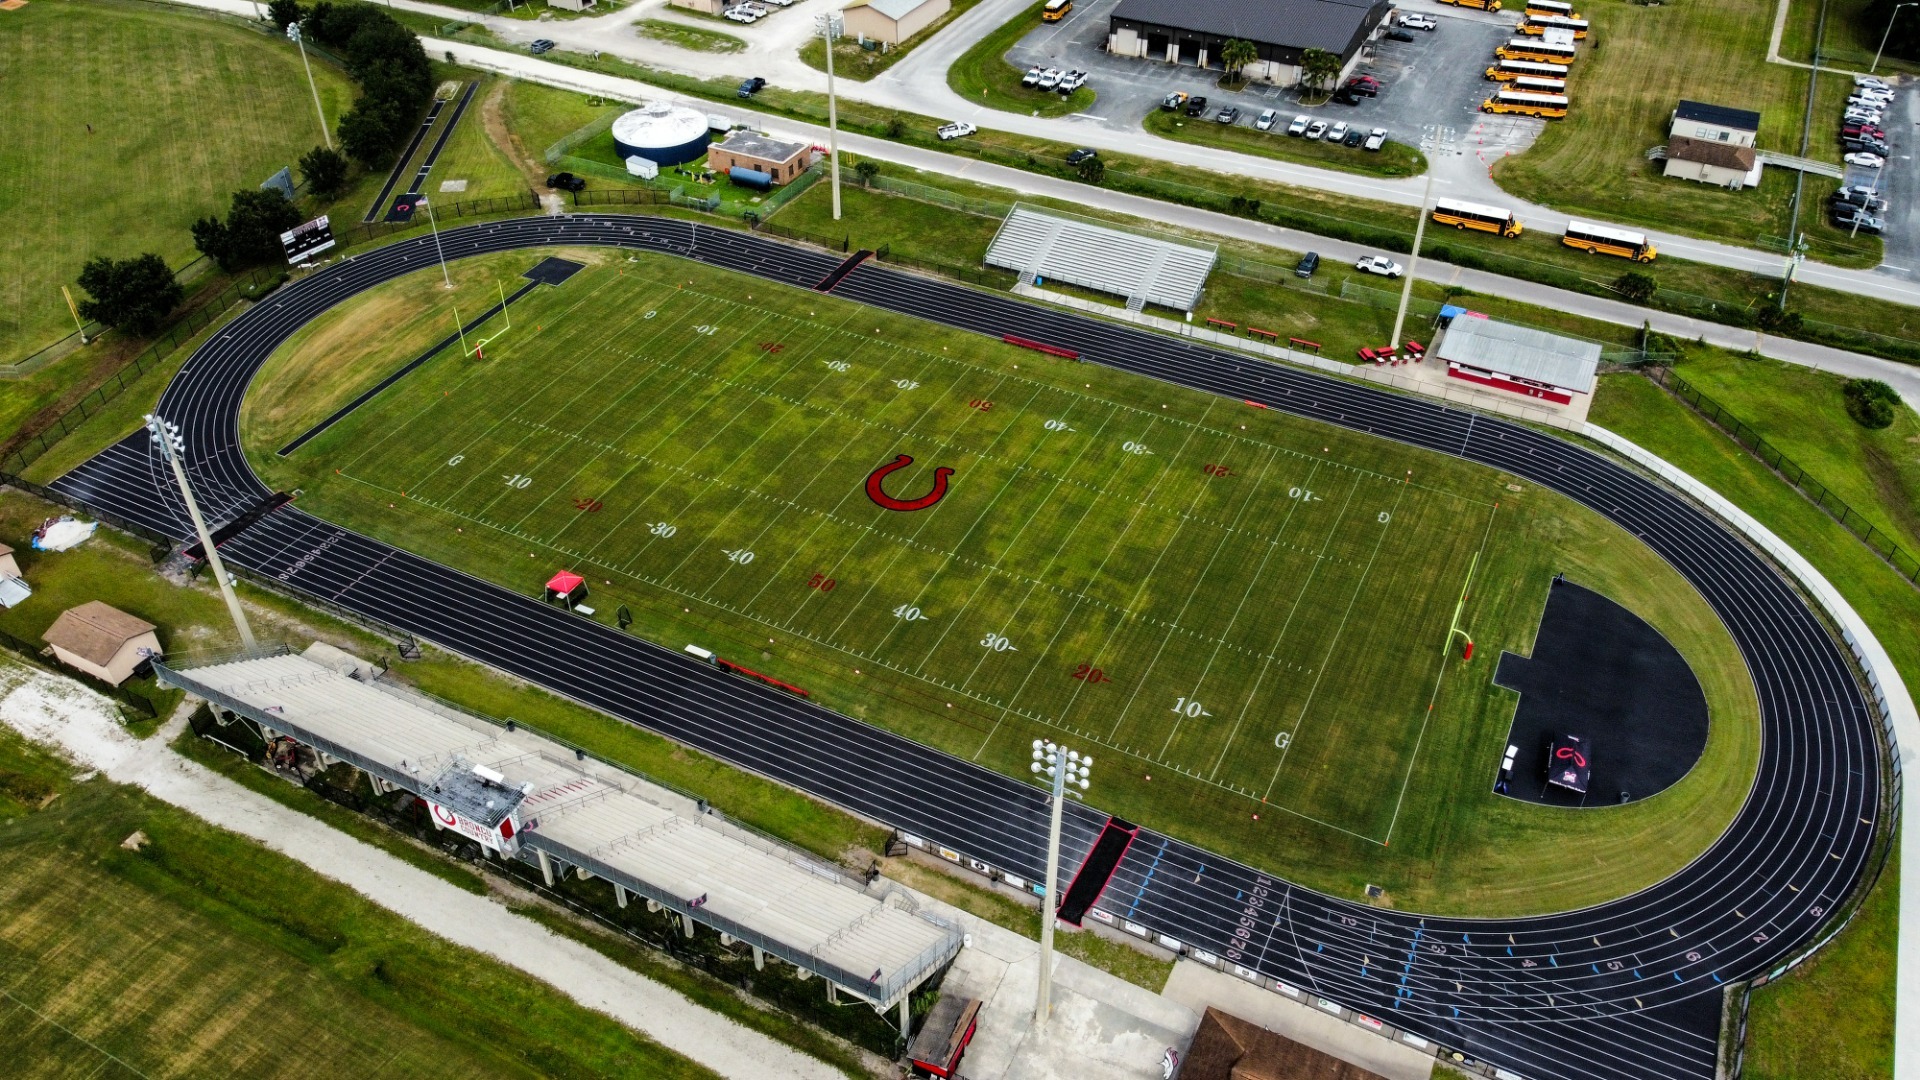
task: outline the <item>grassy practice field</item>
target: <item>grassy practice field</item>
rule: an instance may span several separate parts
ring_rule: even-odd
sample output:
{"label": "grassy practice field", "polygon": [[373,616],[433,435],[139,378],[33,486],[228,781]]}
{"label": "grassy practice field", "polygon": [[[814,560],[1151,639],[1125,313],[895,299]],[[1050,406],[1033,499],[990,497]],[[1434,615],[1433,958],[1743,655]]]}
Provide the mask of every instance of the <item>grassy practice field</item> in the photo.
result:
{"label": "grassy practice field", "polygon": [[[73,322],[59,291],[92,255],[129,257],[151,250],[177,267],[195,257],[189,227],[198,216],[225,211],[231,190],[250,189],[318,143],[321,135],[299,56],[286,42],[221,21],[89,0],[75,3],[36,3],[0,15],[0,71],[5,71],[6,106],[0,110],[0,363],[20,359],[72,331]],[[331,66],[316,61],[312,68],[329,118],[335,121],[352,100],[352,84]]]}
{"label": "grassy practice field", "polygon": [[[245,440],[259,469],[315,511],[531,593],[562,566],[587,575],[602,619],[627,604],[639,633],[674,647],[690,640],[814,691],[825,704],[1007,772],[1024,774],[1029,739],[1059,736],[1105,757],[1099,804],[1342,892],[1383,881],[1413,902],[1523,908],[1597,897],[1672,870],[1720,829],[1746,789],[1754,750],[1751,691],[1717,621],[1650,551],[1572,505],[1458,462],[910,322],[853,305],[666,259],[579,252],[590,267],[560,288],[544,287],[473,336],[496,335],[482,359],[444,354],[287,460],[272,450],[451,328],[453,304],[474,313],[537,259],[529,253],[460,262],[454,297],[420,274],[352,301],[306,328],[261,374],[244,415]],[[1487,686],[1491,665],[1448,660],[1451,616],[1475,572],[1467,615],[1486,657],[1501,643],[1526,651],[1551,574],[1560,569],[1597,584],[1652,619],[1694,659],[1715,709],[1715,735],[1697,775],[1655,800],[1575,817],[1486,796],[1514,699]],[[901,498],[927,491],[937,467],[955,470],[948,497],[918,513],[881,510],[864,493],[868,475],[901,453],[915,461],[885,482]],[[1533,857],[1565,843],[1569,829],[1595,838],[1593,867]],[[1556,895],[1536,891],[1550,862]]]}

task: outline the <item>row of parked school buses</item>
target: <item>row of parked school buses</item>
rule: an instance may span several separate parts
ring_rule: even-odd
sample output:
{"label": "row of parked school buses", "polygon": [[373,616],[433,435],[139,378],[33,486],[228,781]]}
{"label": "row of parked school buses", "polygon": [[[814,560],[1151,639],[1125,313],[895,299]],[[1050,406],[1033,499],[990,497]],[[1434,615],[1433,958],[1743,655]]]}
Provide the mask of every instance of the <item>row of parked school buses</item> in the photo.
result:
{"label": "row of parked school buses", "polygon": [[[1569,222],[1562,236],[1562,244],[1593,254],[1608,254],[1644,263],[1654,261],[1658,251],[1642,233],[1575,220]],[[1507,238],[1518,237],[1524,230],[1524,224],[1507,209],[1452,199],[1439,199],[1434,202],[1430,217],[1435,224],[1488,232]]]}
{"label": "row of parked school buses", "polygon": [[[1525,14],[1514,27],[1515,35],[1495,50],[1494,64],[1485,70],[1487,78],[1500,84],[1481,106],[1486,113],[1526,115],[1549,119],[1565,118],[1570,105],[1565,85],[1570,67],[1577,55],[1576,42],[1589,36],[1591,26],[1564,0],[1525,0]],[[1493,12],[1501,11],[1501,0],[1441,0],[1454,5]]]}

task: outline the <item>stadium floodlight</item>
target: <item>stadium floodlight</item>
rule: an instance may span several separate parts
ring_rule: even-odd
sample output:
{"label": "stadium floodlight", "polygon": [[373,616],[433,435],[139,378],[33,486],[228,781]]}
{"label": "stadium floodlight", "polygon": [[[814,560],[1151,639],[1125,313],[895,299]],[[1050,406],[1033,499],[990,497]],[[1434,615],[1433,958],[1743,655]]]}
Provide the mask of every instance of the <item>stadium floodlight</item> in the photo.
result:
{"label": "stadium floodlight", "polygon": [[329,150],[334,149],[322,106],[305,48],[301,22],[296,21],[288,24],[285,35],[299,47],[300,53],[313,96],[325,144]]}
{"label": "stadium floodlight", "polygon": [[1048,740],[1035,739],[1032,743],[1030,772],[1045,777],[1052,789],[1051,810],[1046,868],[1037,999],[1034,1021],[1036,1032],[1044,1030],[1051,1013],[1050,995],[1053,954],[1054,913],[1058,905],[1057,889],[1059,853],[1064,799],[1068,794],[1080,799],[1089,787],[1093,758]]}
{"label": "stadium floodlight", "polygon": [[151,439],[159,456],[170,464],[181,491],[184,503],[201,545],[207,562],[211,568],[246,652],[251,656],[258,651],[249,623],[232,587],[232,579],[225,569],[190,488],[182,461],[185,451],[184,441],[177,425],[154,414],[147,414],[144,419]]}
{"label": "stadium floodlight", "polygon": [[446,289],[453,289],[444,256],[444,252],[437,234],[437,223],[430,200],[423,195],[415,203],[416,208],[423,206],[427,208],[432,233],[438,259],[441,265]]}
{"label": "stadium floodlight", "polygon": [[844,31],[843,21],[837,13],[825,13],[815,16],[815,24],[824,37],[826,59],[827,93],[829,104],[829,144],[831,200],[832,219],[836,221],[842,218],[839,162],[837,146],[837,97],[835,87],[833,56],[836,41]]}

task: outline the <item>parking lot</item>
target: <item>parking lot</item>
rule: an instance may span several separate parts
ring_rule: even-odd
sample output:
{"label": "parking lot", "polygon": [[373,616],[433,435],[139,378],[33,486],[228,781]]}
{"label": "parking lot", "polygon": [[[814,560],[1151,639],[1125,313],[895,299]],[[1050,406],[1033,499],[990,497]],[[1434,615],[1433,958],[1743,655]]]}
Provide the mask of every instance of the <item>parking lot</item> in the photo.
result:
{"label": "parking lot", "polygon": [[1354,107],[1333,103],[1304,107],[1299,90],[1255,83],[1234,94],[1218,88],[1220,70],[1109,56],[1105,51],[1109,15],[1120,0],[1088,0],[1059,24],[1039,24],[1008,53],[1007,60],[1021,67],[1041,66],[1088,71],[1097,102],[1085,113],[1119,130],[1137,131],[1143,117],[1174,90],[1207,97],[1209,120],[1228,104],[1241,108],[1240,125],[1250,126],[1261,111],[1272,108],[1281,114],[1273,135],[1284,140],[1286,123],[1298,114],[1366,129],[1385,128],[1393,141],[1416,147],[1436,161],[1451,156],[1490,164],[1500,156],[1529,146],[1545,122],[1528,118],[1484,115],[1477,110],[1494,85],[1483,78],[1495,47],[1511,34],[1505,27],[1486,18],[1461,18],[1438,11],[1439,30],[1413,31],[1414,43],[1381,40],[1370,43],[1356,72],[1379,78],[1382,92]]}

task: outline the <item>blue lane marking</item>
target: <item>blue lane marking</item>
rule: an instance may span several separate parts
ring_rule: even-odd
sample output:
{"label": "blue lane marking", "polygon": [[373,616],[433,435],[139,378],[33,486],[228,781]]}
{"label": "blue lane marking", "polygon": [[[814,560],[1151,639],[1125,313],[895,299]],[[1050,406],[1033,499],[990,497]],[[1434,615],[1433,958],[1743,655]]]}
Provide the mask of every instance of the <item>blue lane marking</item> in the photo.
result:
{"label": "blue lane marking", "polygon": [[1710,974],[1716,984],[1720,984],[1722,981],[1721,977],[1715,972]]}
{"label": "blue lane marking", "polygon": [[1672,974],[1676,982],[1684,982],[1680,973],[1676,971]]}
{"label": "blue lane marking", "polygon": [[1128,917],[1133,916],[1149,885],[1165,852],[1168,840],[1163,838],[1150,866],[1139,887],[1130,905],[1127,913]]}
{"label": "blue lane marking", "polygon": [[1595,974],[1599,974],[1599,969],[1596,963],[1590,964],[1591,969]]}
{"label": "blue lane marking", "polygon": [[1636,979],[1643,978],[1638,968],[1633,969],[1633,974]]}
{"label": "blue lane marking", "polygon": [[1550,966],[1557,967],[1557,957],[1551,953],[1549,957]]}

